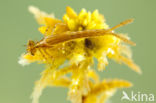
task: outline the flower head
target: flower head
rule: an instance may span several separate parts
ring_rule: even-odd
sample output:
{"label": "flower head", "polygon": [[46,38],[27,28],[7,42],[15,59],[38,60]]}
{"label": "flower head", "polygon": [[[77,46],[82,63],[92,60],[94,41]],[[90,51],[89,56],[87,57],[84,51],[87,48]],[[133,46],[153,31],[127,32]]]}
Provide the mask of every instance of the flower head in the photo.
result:
{"label": "flower head", "polygon": [[[43,34],[44,38],[40,41],[36,42],[35,41],[29,40],[27,48],[27,52],[23,55],[20,63],[26,61],[30,63],[36,61],[40,63],[44,63],[46,65],[47,69],[43,71],[41,78],[36,84],[32,97],[33,97],[33,103],[37,103],[40,95],[41,95],[43,89],[48,86],[61,86],[69,88],[68,99],[73,103],[102,103],[102,101],[106,101],[111,94],[113,94],[116,88],[128,87],[132,86],[130,82],[117,79],[113,80],[106,80],[100,81],[99,77],[93,69],[94,59],[93,61],[94,56],[98,61],[98,70],[103,71],[108,64],[108,58],[127,65],[135,71],[141,73],[140,69],[132,60],[130,47],[125,44],[125,42],[132,44],[135,44],[130,41],[128,37],[122,34],[118,34],[113,31],[116,28],[126,24],[132,21],[131,19],[124,22],[112,28],[111,28],[106,24],[104,16],[102,15],[96,10],[92,12],[88,12],[83,8],[78,15],[72,8],[68,7],[66,9],[66,13],[63,17],[63,20],[56,19],[53,15],[45,13],[36,8],[31,6],[29,9],[35,16],[36,19],[41,26],[38,30]],[[68,65],[61,66],[66,63]],[[66,74],[71,74],[70,76]]]}

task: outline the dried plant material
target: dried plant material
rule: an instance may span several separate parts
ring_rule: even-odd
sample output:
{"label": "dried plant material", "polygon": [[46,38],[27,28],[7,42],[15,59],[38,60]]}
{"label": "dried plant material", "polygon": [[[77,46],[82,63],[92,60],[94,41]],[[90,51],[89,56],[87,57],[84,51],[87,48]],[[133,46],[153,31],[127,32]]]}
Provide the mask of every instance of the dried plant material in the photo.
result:
{"label": "dried plant material", "polygon": [[[98,67],[97,67],[99,71],[103,71],[109,63],[108,58],[113,59],[120,63],[123,63],[127,65],[135,71],[141,73],[140,69],[132,60],[132,56],[130,48],[125,43],[132,45],[135,45],[135,43],[131,41],[128,37],[122,34],[115,33],[114,30],[120,27],[130,23],[134,20],[132,19],[126,20],[111,28],[106,24],[105,20],[103,15],[99,14],[98,9],[92,12],[88,12],[83,8],[78,15],[72,8],[68,7],[66,9],[66,13],[63,17],[63,20],[56,19],[53,15],[45,13],[36,8],[32,6],[28,10],[33,13],[38,23],[43,25],[38,30],[43,34],[43,38],[39,41],[35,41],[29,40],[27,46],[27,52],[20,57],[19,63],[25,65],[33,62],[37,62],[45,64],[47,68],[42,72],[40,80],[37,81],[32,95],[33,103],[38,103],[40,97],[44,88],[50,86],[65,87],[69,89],[68,95],[68,99],[73,103],[103,103],[107,101],[109,97],[113,95],[118,88],[126,88],[132,85],[130,82],[123,80],[117,79],[107,80],[109,79],[100,80],[98,75],[95,70],[93,70],[94,61],[93,58],[95,57],[98,61]],[[61,66],[66,63],[67,65]]]}

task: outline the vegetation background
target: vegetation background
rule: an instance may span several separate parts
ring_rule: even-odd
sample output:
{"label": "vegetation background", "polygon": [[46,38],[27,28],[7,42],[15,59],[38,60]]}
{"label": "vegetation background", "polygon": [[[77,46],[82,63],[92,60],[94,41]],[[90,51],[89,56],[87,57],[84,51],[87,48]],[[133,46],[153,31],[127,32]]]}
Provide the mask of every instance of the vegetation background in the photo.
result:
{"label": "vegetation background", "polygon": [[[34,86],[34,82],[40,78],[40,73],[44,68],[44,66],[35,64],[35,63],[25,67],[23,67],[17,63],[19,57],[21,53],[25,52],[25,47],[22,45],[25,45],[29,39],[40,40],[42,35],[37,31],[38,25],[35,20],[32,14],[28,13],[28,6],[32,5],[36,6],[45,11],[49,13],[54,12],[56,17],[61,19],[62,16],[65,12],[65,7],[70,6],[78,12],[83,8],[92,11],[95,9],[98,9],[100,13],[104,14],[106,21],[111,27],[117,24],[126,19],[131,18],[135,18],[134,23],[116,30],[118,32],[124,33],[128,33],[132,40],[137,43],[137,47],[132,47],[133,53],[133,58],[138,65],[142,68],[143,75],[139,75],[136,73],[130,70],[127,66],[118,64],[113,61],[111,61],[109,65],[104,72],[100,72],[101,78],[119,78],[128,80],[134,83],[134,87],[128,89],[124,89],[129,95],[132,90],[136,93],[138,92],[145,93],[152,93],[156,95],[156,65],[156,45],[156,35],[155,31],[156,27],[156,0],[0,0],[0,103],[31,103],[30,95]],[[66,101],[67,89],[61,88],[54,88],[46,88],[42,95],[40,99],[40,103],[71,103],[68,101]],[[120,90],[109,100],[113,103],[129,103],[126,101],[121,101],[120,99],[122,96],[122,90]]]}

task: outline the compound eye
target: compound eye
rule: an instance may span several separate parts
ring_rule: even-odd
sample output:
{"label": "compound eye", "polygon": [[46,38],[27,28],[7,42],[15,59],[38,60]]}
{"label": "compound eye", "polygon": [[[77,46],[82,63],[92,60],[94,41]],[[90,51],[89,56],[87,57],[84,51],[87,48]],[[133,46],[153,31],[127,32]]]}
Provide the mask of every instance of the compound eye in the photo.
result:
{"label": "compound eye", "polygon": [[35,44],[36,43],[32,40],[29,40],[28,42],[28,46],[34,46]]}

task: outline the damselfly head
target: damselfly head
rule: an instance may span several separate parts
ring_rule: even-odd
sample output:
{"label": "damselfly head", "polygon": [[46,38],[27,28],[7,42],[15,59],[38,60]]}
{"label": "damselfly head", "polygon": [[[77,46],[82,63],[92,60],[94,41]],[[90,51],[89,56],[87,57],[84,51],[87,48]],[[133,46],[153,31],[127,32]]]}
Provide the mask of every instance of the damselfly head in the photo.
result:
{"label": "damselfly head", "polygon": [[35,45],[36,45],[35,41],[31,40],[29,40],[27,46],[27,52],[31,54],[31,55],[35,55],[34,54],[36,50],[35,49]]}

